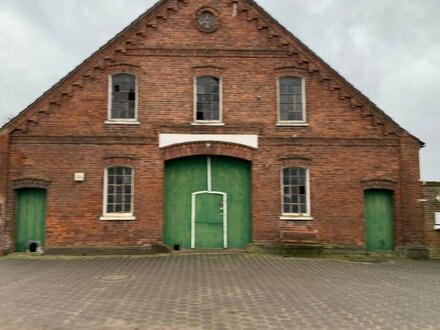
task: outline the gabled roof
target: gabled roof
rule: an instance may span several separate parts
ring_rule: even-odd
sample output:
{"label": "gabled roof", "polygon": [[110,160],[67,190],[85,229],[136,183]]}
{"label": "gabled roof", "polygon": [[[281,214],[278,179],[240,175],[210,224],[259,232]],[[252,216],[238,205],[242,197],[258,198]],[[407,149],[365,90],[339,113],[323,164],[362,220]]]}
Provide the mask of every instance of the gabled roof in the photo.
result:
{"label": "gabled roof", "polygon": [[[309,48],[282,25],[253,0],[224,0],[229,2],[227,3],[240,5],[240,12],[244,12],[253,11],[257,14],[255,20],[262,20],[261,25],[271,30],[272,35],[279,36],[284,46],[292,47],[294,52],[298,52],[302,62],[309,64],[309,72],[319,72],[322,80],[330,80],[333,89],[340,90],[341,98],[350,99],[354,108],[368,108],[368,111],[372,111],[380,117],[380,121],[384,121],[402,134],[407,134],[415,139],[423,146],[424,143],[399,126],[395,121],[379,108],[375,104],[352,85]],[[128,38],[131,33],[135,33],[140,24],[145,21],[154,20],[163,8],[171,7],[183,3],[187,3],[193,1],[197,1],[203,4],[203,0],[160,0],[142,15],[141,15],[128,26],[90,56],[26,108],[1,128],[0,129],[0,134],[21,124],[32,111],[37,106],[58,92],[61,92],[68,87],[70,82],[77,79],[94,65],[98,57],[103,53],[110,53],[124,38]]]}

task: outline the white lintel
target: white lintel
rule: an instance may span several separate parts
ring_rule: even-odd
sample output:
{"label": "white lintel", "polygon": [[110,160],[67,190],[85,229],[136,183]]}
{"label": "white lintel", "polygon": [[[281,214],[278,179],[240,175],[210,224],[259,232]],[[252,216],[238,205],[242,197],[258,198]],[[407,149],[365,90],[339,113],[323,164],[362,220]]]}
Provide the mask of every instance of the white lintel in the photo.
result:
{"label": "white lintel", "polygon": [[258,135],[251,135],[229,134],[159,134],[159,147],[161,148],[173,145],[178,144],[193,142],[221,142],[232,143],[242,145],[256,149],[258,148]]}

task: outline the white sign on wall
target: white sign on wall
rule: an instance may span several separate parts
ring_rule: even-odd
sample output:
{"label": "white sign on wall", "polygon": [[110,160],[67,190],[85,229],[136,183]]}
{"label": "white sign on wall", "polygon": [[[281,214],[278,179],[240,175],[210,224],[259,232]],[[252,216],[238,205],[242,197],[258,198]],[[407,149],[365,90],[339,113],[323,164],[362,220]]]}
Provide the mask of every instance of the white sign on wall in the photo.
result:
{"label": "white sign on wall", "polygon": [[435,212],[435,224],[434,229],[436,230],[440,230],[440,212]]}

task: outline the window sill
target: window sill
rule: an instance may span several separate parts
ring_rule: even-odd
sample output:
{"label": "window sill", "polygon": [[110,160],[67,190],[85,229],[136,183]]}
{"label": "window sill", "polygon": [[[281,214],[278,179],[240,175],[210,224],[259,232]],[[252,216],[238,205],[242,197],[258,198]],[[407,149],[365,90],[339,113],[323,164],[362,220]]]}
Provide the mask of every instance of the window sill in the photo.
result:
{"label": "window sill", "polygon": [[140,125],[140,122],[136,120],[106,120],[105,123],[107,125]]}
{"label": "window sill", "polygon": [[279,217],[279,220],[286,220],[305,221],[313,221],[314,219],[314,218],[310,216],[294,215],[283,215]]}
{"label": "window sill", "polygon": [[279,122],[275,125],[278,127],[308,127],[309,125],[308,123],[302,122]]}
{"label": "window sill", "polygon": [[101,216],[100,219],[102,221],[131,221],[136,220],[136,217],[131,215],[120,215],[122,216],[114,215],[104,215],[106,216]]}
{"label": "window sill", "polygon": [[205,121],[207,122],[199,121],[195,121],[197,122],[192,122],[191,125],[198,126],[196,125],[205,126],[224,126],[226,125],[222,122],[212,121]]}

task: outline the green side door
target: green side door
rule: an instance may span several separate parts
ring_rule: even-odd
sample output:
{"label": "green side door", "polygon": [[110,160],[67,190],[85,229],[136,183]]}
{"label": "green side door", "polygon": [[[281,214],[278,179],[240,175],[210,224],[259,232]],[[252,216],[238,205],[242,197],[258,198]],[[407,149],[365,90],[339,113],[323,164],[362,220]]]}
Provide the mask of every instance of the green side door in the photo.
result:
{"label": "green side door", "polygon": [[44,246],[45,234],[46,197],[46,191],[43,189],[38,189],[30,188],[28,189],[22,189],[17,191],[16,228],[16,252],[23,252],[27,251],[27,245],[28,241],[38,241],[42,248]]}
{"label": "green side door", "polygon": [[251,241],[251,179],[250,162],[224,157],[192,157],[167,162],[165,168],[165,204],[164,242],[172,248],[196,249],[245,248]]}
{"label": "green side door", "polygon": [[223,208],[225,196],[224,195],[208,193],[204,193],[200,194],[194,195],[194,225],[193,223],[195,238],[194,236],[195,243],[194,247],[198,249],[220,249],[224,247],[224,231],[226,219],[223,212]]}
{"label": "green side door", "polygon": [[365,191],[365,214],[364,212],[365,220],[365,227],[366,247],[367,251],[391,251],[394,249],[393,232],[393,196],[392,191],[386,190],[379,190],[374,189]]}

